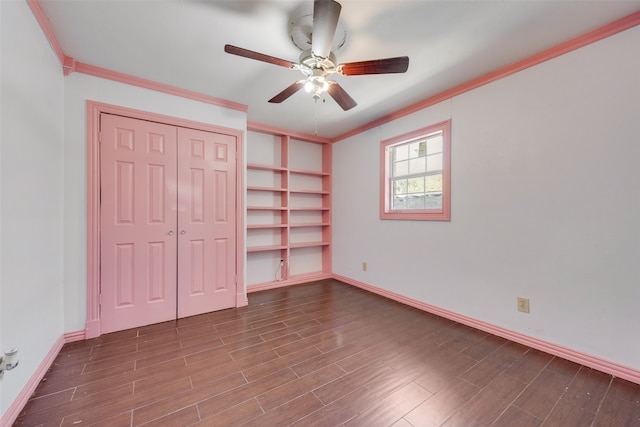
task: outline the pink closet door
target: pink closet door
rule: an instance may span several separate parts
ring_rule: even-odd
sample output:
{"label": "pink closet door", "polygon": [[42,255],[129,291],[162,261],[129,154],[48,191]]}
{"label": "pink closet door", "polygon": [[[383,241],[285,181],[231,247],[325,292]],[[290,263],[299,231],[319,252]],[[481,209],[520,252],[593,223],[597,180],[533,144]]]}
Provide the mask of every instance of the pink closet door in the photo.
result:
{"label": "pink closet door", "polygon": [[105,333],[175,319],[176,315],[176,243],[177,231],[176,202],[176,127],[112,115],[102,114],[101,122],[101,332]]}
{"label": "pink closet door", "polygon": [[178,212],[178,317],[185,317],[235,306],[236,282],[235,272],[236,266],[236,242],[235,238],[236,218],[236,194],[235,190],[236,170],[236,138],[232,136],[189,129],[178,128]]}

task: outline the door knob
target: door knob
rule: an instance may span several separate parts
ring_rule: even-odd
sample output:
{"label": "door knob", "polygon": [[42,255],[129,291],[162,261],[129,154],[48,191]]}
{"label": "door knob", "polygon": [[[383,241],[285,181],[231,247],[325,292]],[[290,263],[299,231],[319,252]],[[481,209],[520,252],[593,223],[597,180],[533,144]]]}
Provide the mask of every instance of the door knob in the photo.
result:
{"label": "door knob", "polygon": [[181,230],[181,234],[183,235],[186,234],[186,230]]}
{"label": "door knob", "polygon": [[171,229],[168,233],[168,235],[173,235],[174,233],[173,229],[172,231]]}

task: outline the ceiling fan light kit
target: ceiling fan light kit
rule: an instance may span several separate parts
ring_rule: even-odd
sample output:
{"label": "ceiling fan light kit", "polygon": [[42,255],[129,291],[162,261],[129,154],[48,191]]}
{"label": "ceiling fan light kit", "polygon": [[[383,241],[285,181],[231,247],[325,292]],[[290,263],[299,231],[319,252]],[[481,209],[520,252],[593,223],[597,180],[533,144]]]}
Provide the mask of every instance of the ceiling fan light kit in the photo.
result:
{"label": "ceiling fan light kit", "polygon": [[[247,58],[269,63],[291,69],[296,69],[303,73],[304,79],[297,81],[269,100],[270,103],[281,103],[303,88],[317,101],[324,93],[328,93],[344,111],[354,108],[357,104],[335,80],[327,79],[333,74],[347,76],[377,74],[404,73],[408,68],[409,60],[407,56],[339,64],[332,49],[342,5],[333,0],[314,0],[313,25],[310,33],[306,36],[312,47],[303,51],[297,63],[231,45],[225,45],[225,52]],[[303,43],[293,38],[294,28],[290,32],[295,45],[299,47]],[[346,38],[345,32],[339,41],[338,49],[343,46]]]}

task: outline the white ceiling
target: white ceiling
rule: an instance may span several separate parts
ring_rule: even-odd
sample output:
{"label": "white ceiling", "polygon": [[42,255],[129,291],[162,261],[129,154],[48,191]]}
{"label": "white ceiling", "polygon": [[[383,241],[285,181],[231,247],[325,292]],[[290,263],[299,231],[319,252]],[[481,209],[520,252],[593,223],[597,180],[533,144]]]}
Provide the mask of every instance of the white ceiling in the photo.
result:
{"label": "white ceiling", "polygon": [[313,0],[206,1],[202,0],[157,1],[41,0],[40,4],[64,53],[80,62],[248,105],[248,120],[310,134],[314,133],[317,124],[318,135],[333,138],[386,115],[592,30],[640,10],[640,0],[608,1],[515,1],[341,0],[340,25],[348,32],[346,45],[336,53],[340,63],[407,55],[410,59],[409,70],[404,74],[334,77],[359,105],[346,113],[330,97],[316,104],[309,94],[300,91],[281,104],[269,104],[268,100],[302,76],[299,71],[224,53],[223,46],[230,44],[296,62],[301,51],[289,39],[289,22],[313,12]]}

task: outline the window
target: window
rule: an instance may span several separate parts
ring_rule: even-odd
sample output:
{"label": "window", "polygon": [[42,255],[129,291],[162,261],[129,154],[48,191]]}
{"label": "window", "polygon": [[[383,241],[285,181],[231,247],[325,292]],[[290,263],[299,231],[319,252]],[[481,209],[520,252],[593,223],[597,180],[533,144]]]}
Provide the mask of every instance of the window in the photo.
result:
{"label": "window", "polygon": [[450,120],[399,136],[381,142],[381,200],[380,215],[381,219],[431,220],[450,220]]}

